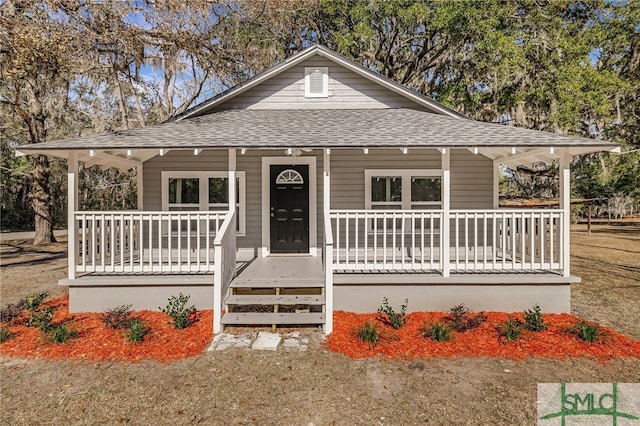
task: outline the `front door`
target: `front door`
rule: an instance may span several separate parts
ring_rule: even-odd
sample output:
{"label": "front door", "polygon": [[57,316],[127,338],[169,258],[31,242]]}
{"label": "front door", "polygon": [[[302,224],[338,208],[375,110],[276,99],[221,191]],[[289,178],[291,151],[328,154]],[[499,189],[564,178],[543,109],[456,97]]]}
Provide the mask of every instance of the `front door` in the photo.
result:
{"label": "front door", "polygon": [[270,165],[270,239],[271,253],[309,253],[309,186],[308,181],[309,165]]}

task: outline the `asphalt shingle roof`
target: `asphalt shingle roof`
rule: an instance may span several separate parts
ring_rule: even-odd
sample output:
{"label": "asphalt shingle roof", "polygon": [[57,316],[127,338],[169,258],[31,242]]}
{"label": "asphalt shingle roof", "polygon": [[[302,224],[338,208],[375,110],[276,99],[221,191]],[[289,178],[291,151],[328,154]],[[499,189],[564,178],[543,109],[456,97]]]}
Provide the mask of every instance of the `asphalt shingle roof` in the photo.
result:
{"label": "asphalt shingle roof", "polygon": [[229,110],[193,118],[102,135],[82,137],[21,147],[22,151],[94,149],[98,150],[121,149],[156,149],[255,148],[307,147],[330,148],[363,147],[525,147],[565,146],[604,147],[610,148],[616,146],[600,140],[581,138],[445,116],[413,109],[313,110],[269,110],[246,109],[242,110]]}

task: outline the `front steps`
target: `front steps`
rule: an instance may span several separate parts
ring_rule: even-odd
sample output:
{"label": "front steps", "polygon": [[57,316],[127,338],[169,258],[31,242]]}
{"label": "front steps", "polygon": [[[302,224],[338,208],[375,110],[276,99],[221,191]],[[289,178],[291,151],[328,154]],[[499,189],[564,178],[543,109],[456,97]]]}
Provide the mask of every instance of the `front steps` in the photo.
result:
{"label": "front steps", "polygon": [[274,329],[278,326],[295,326],[324,325],[325,319],[324,306],[325,302],[324,289],[324,277],[320,259],[309,257],[273,257],[256,259],[231,282],[228,296],[224,301],[226,311],[221,320],[223,326],[270,326]]}

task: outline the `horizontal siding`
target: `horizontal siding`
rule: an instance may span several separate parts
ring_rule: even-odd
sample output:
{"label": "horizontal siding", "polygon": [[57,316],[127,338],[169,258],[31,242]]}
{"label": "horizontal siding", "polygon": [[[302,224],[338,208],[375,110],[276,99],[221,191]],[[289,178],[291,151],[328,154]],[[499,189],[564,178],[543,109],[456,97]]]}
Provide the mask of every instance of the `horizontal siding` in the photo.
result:
{"label": "horizontal siding", "polygon": [[[365,209],[364,174],[366,169],[441,169],[441,154],[436,150],[409,150],[409,154],[403,154],[397,149],[372,149],[365,155],[361,149],[331,150],[331,209]],[[453,150],[451,154],[451,209],[490,209],[492,205],[492,162],[488,159],[465,150]],[[190,151],[171,151],[162,157],[158,156],[144,163],[144,210],[161,210],[161,171],[225,171],[229,168],[227,150],[203,151],[197,157]],[[283,157],[284,152],[280,150],[249,150],[242,156],[238,151],[237,160],[237,170],[246,172],[246,236],[238,238],[238,247],[243,248],[261,247],[262,217],[262,156]],[[315,150],[303,156],[316,156],[316,162],[318,247],[322,247],[323,235],[323,155],[321,150]],[[293,164],[296,158],[291,158]]]}
{"label": "horizontal siding", "polygon": [[481,155],[473,153],[467,150],[451,150],[451,209],[491,209],[493,205],[492,199],[493,189],[493,174],[492,170],[493,164],[491,160]]}
{"label": "horizontal siding", "polygon": [[441,154],[436,150],[429,150],[411,151],[407,154],[403,154],[399,149],[371,149],[366,156],[360,148],[352,150],[331,150],[331,209],[365,209],[364,177],[366,169],[441,169]]}
{"label": "horizontal siding", "polygon": [[[193,151],[171,151],[162,157],[158,156],[144,163],[144,210],[161,210],[162,187],[161,174],[164,171],[228,171],[228,155],[226,150],[216,150],[214,151],[204,151],[197,156],[193,156]],[[238,152],[236,159],[237,171],[245,171],[246,187],[246,236],[238,237],[238,248],[253,248],[262,246],[262,157],[284,157],[284,150],[267,151],[249,150],[246,154],[242,155]],[[316,156],[316,180],[318,191],[317,197],[318,245],[322,243],[322,151],[317,150],[311,153],[305,153],[304,156]],[[292,164],[295,163],[295,158],[291,158]]]}
{"label": "horizontal siding", "polygon": [[[421,108],[418,104],[379,85],[325,58],[314,57],[283,72],[258,85],[246,92],[234,97],[219,107],[216,111],[227,109],[340,109],[406,108]],[[329,77],[328,98],[305,98],[304,69],[312,66],[328,67]]]}

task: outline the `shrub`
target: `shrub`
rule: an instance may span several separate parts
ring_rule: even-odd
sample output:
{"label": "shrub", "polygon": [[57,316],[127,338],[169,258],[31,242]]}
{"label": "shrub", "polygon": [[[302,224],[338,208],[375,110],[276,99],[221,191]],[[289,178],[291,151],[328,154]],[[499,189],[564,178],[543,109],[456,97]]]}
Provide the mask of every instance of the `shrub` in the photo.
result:
{"label": "shrub", "polygon": [[114,329],[114,330],[127,328],[130,324],[132,311],[131,309],[131,305],[121,305],[114,308],[107,310],[100,315],[101,320],[107,328]]}
{"label": "shrub", "polygon": [[569,328],[569,332],[584,341],[588,343],[593,343],[602,340],[606,335],[605,331],[597,324],[592,322],[584,321],[579,321]]}
{"label": "shrub", "polygon": [[196,310],[194,305],[187,307],[187,304],[190,296],[179,293],[178,297],[172,295],[168,300],[168,304],[166,308],[160,308],[162,312],[168,315],[172,318],[172,325],[177,329],[185,329],[195,321],[195,316]]}
{"label": "shrub", "polygon": [[397,330],[403,327],[406,323],[406,310],[408,302],[407,298],[401,306],[400,312],[395,312],[393,308],[390,305],[387,298],[383,298],[383,302],[382,306],[378,309],[378,313],[382,314],[382,321]]}
{"label": "shrub", "polygon": [[60,343],[64,344],[68,342],[69,339],[74,338],[78,336],[78,331],[70,328],[63,324],[59,324],[52,326],[47,335],[48,339],[52,342],[56,343]]}
{"label": "shrub", "polygon": [[547,328],[547,326],[544,322],[543,315],[540,307],[537,303],[532,309],[524,311],[524,320],[525,322],[524,327],[529,330],[537,332],[541,331]]}
{"label": "shrub", "polygon": [[47,292],[42,292],[40,293],[36,293],[26,297],[20,302],[21,307],[30,310],[28,311],[33,311],[37,310],[44,301],[50,294]]}
{"label": "shrub", "polygon": [[30,318],[26,321],[25,326],[39,328],[43,332],[49,332],[52,328],[51,322],[56,308],[52,307],[46,307],[41,309],[39,308],[30,311]]}
{"label": "shrub", "polygon": [[3,343],[13,337],[13,336],[9,328],[5,327],[0,327],[0,343]]}
{"label": "shrub", "polygon": [[0,310],[0,322],[11,324],[15,324],[21,317],[24,307],[20,304],[8,304]]}
{"label": "shrub", "polygon": [[142,342],[147,334],[150,332],[150,327],[143,321],[139,318],[135,318],[130,319],[128,324],[126,328],[125,335],[130,342]]}
{"label": "shrub", "polygon": [[355,333],[356,337],[361,341],[366,343],[372,348],[377,346],[380,342],[381,338],[381,334],[379,330],[377,325],[371,321],[368,321],[356,328]]}
{"label": "shrub", "polygon": [[420,330],[420,335],[425,338],[429,338],[435,341],[440,342],[449,341],[451,338],[451,330],[448,325],[440,322],[435,323],[425,323]]}
{"label": "shrub", "polygon": [[509,316],[507,320],[498,325],[498,331],[501,337],[505,338],[506,341],[511,341],[518,340],[523,329],[523,324],[517,319],[513,317]]}
{"label": "shrub", "polygon": [[447,325],[452,329],[458,332],[463,332],[475,328],[484,323],[487,319],[483,312],[472,314],[469,308],[462,304],[460,304],[450,309],[450,312],[444,319]]}

